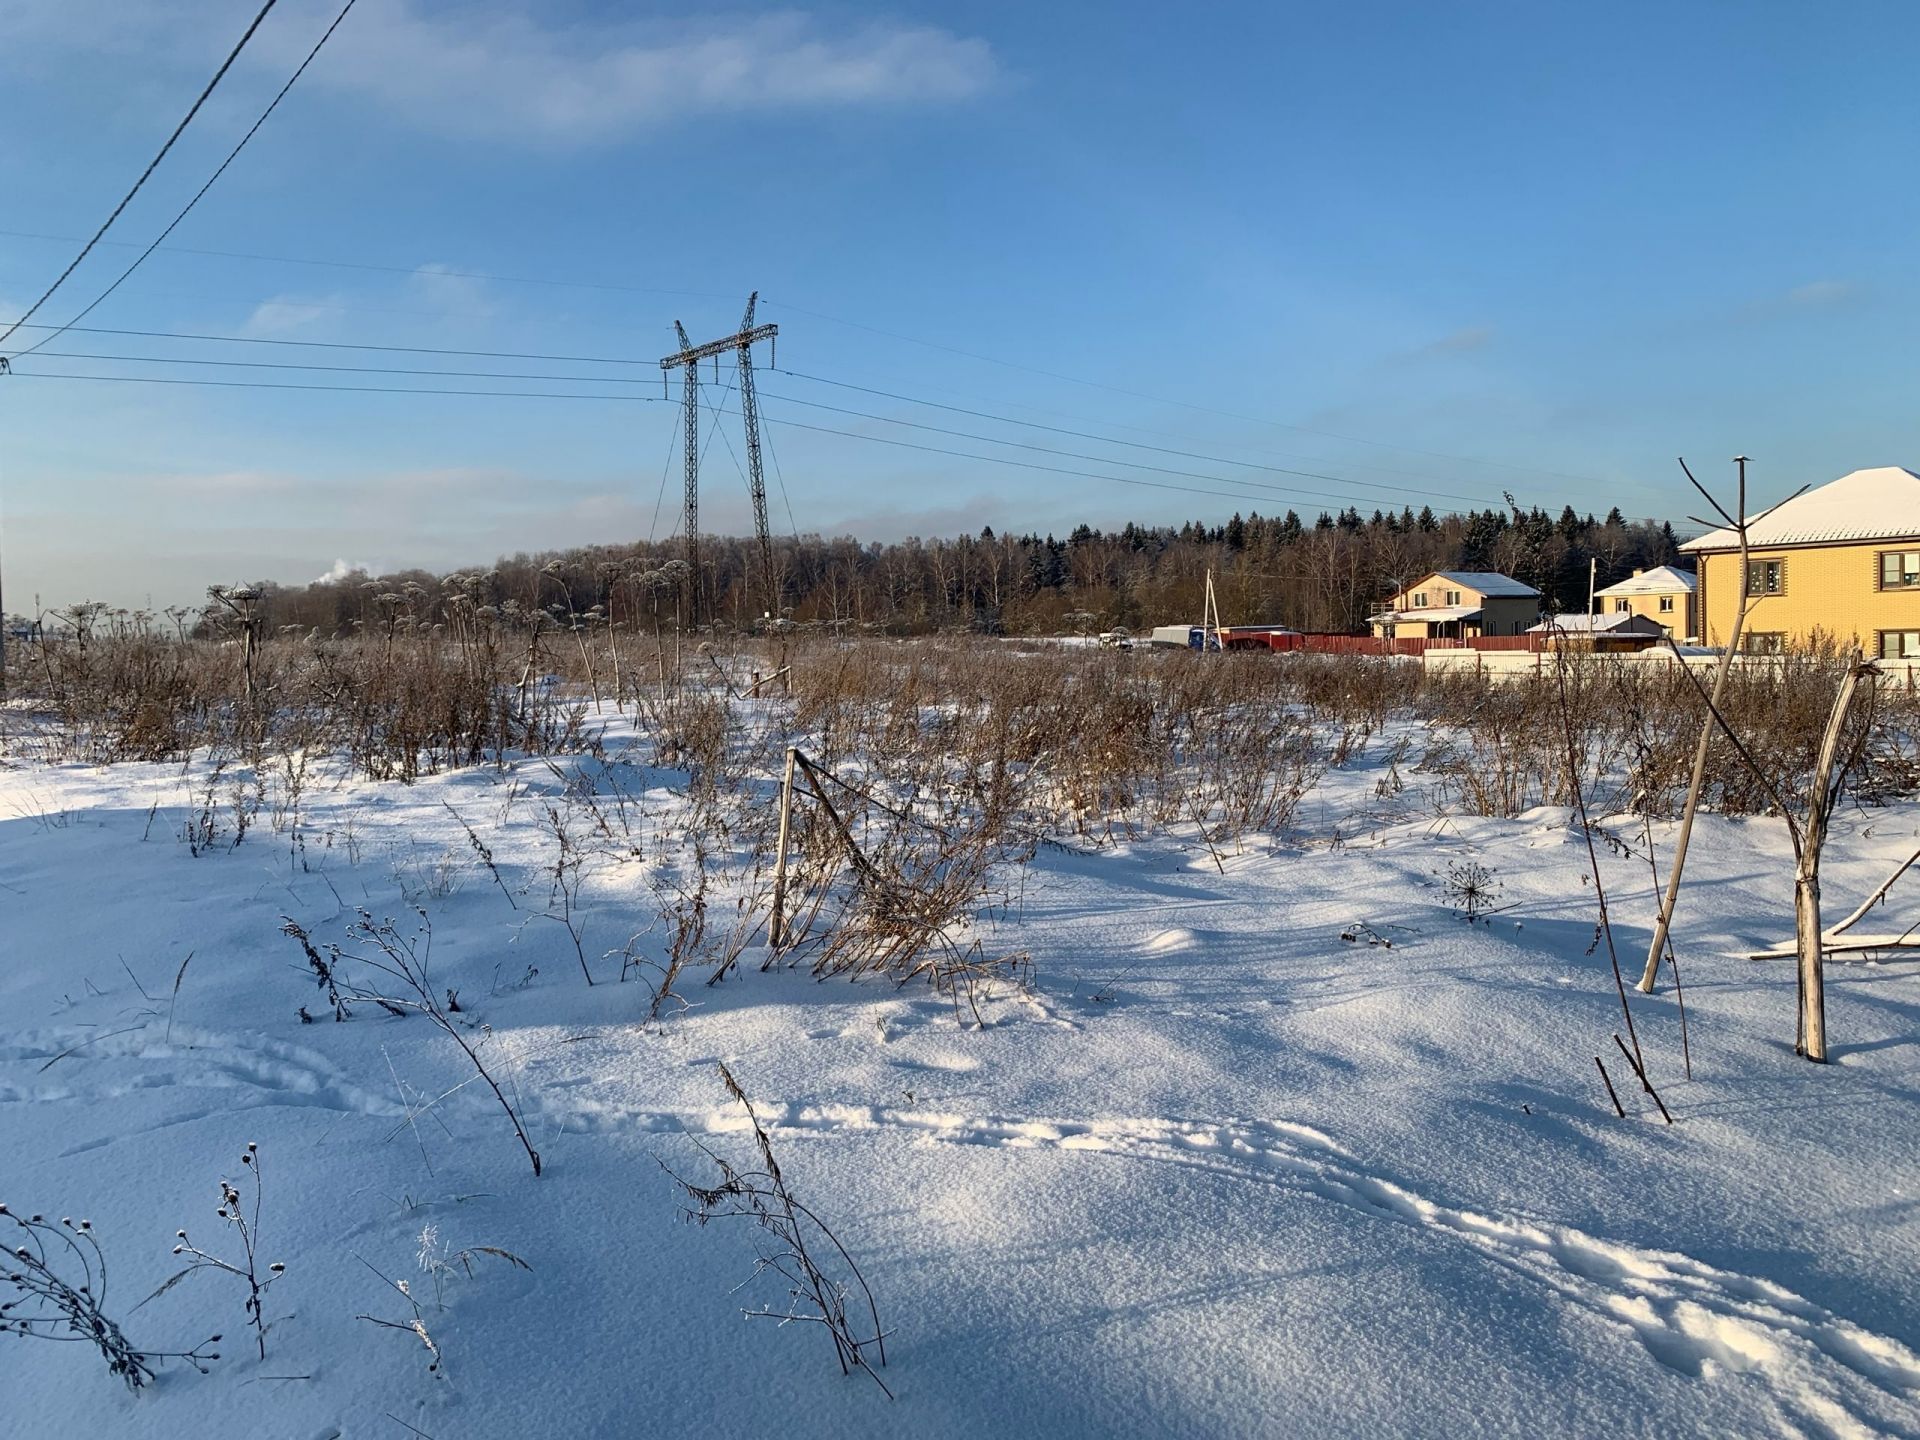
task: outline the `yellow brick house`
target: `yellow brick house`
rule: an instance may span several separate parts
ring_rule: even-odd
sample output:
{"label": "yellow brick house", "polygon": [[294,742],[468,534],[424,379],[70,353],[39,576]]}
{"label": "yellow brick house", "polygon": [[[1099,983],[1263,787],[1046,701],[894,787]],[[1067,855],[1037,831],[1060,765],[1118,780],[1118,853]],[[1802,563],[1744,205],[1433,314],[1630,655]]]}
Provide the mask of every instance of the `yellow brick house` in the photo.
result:
{"label": "yellow brick house", "polygon": [[1635,616],[1652,621],[1677,639],[1695,636],[1695,574],[1669,565],[1648,570],[1635,569],[1627,579],[1597,591],[1595,597],[1604,614]]}
{"label": "yellow brick house", "polygon": [[[1750,602],[1742,648],[1755,653],[1771,653],[1826,637],[1884,659],[1920,658],[1920,475],[1899,466],[1857,470],[1786,502],[1749,525],[1749,561],[1743,582]],[[1737,533],[1720,528],[1681,546],[1699,565],[1696,596],[1704,641],[1711,646],[1727,644],[1735,620],[1742,586]]]}

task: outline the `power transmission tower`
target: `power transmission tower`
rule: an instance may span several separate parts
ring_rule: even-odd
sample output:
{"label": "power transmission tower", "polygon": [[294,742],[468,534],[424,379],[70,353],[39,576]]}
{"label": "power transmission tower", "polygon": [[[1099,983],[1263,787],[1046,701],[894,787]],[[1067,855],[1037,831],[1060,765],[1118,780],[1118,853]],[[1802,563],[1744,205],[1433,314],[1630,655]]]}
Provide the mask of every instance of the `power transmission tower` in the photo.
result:
{"label": "power transmission tower", "polygon": [[748,484],[753,510],[769,620],[779,617],[780,599],[768,523],[751,352],[752,344],[777,337],[777,324],[755,324],[756,291],[749,297],[741,326],[734,334],[698,345],[692,344],[682,324],[674,322],[681,350],[659,361],[664,377],[675,368],[683,369],[684,442],[684,486],[683,517],[685,556],[688,567],[686,605],[689,628],[700,621],[699,496],[699,431],[698,366],[701,359],[714,358],[717,380],[720,355],[735,351],[748,459]]}

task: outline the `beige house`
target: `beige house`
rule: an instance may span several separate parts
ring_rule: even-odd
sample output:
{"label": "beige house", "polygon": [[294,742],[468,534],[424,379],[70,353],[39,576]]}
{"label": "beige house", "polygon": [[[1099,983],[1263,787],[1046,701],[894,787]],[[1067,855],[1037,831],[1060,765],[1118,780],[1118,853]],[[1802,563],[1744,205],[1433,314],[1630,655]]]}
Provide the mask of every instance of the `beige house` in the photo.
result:
{"label": "beige house", "polygon": [[1920,658],[1920,475],[1899,466],[1858,470],[1787,501],[1749,523],[1749,561],[1742,577],[1737,532],[1721,528],[1686,543],[1681,549],[1699,558],[1698,611],[1706,644],[1728,644],[1744,585],[1749,604],[1742,648],[1755,653],[1772,653],[1824,637],[1884,659]]}
{"label": "beige house", "polygon": [[1635,569],[1629,578],[1595,592],[1602,613],[1632,615],[1653,621],[1666,632],[1680,638],[1695,636],[1695,575],[1691,572],[1668,565],[1649,570]]}
{"label": "beige house", "polygon": [[1522,636],[1541,616],[1541,595],[1536,589],[1498,572],[1435,572],[1396,593],[1383,612],[1367,617],[1374,634],[1385,638],[1462,639],[1480,636]]}

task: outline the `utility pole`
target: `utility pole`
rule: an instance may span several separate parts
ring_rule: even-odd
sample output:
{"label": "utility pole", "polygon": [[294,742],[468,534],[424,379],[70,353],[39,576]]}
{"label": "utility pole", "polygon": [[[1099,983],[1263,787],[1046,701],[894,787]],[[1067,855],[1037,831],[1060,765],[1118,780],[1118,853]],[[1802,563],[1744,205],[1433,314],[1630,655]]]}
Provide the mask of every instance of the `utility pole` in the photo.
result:
{"label": "utility pole", "polygon": [[771,342],[777,335],[777,324],[755,324],[756,291],[749,297],[740,330],[723,338],[694,346],[680,322],[674,322],[681,349],[660,361],[664,379],[675,368],[683,369],[684,444],[684,487],[683,516],[685,555],[688,567],[686,606],[688,628],[696,627],[701,617],[698,510],[699,494],[699,432],[698,363],[711,356],[718,368],[719,357],[732,350],[736,356],[749,466],[748,483],[753,509],[769,617],[779,615],[779,597],[767,517],[751,347],[762,339]]}
{"label": "utility pole", "polygon": [[[738,379],[748,459],[748,481],[762,566],[767,618],[769,625],[779,617],[781,599],[774,567],[766,503],[756,396],[751,358],[751,350],[757,292],[749,296],[738,339]],[[768,326],[770,346],[775,327]]]}
{"label": "utility pole", "polygon": [[1221,650],[1223,646],[1217,601],[1212,571],[1210,567],[1206,570],[1203,605],[1202,644],[1203,653],[1208,650]]}
{"label": "utility pole", "polygon": [[676,319],[675,328],[683,350],[691,356],[685,363],[683,400],[684,408],[684,482],[683,519],[685,558],[687,566],[686,590],[683,608],[689,630],[698,624],[699,568],[698,479],[699,440],[698,383],[697,357],[691,357],[692,348],[684,327]]}

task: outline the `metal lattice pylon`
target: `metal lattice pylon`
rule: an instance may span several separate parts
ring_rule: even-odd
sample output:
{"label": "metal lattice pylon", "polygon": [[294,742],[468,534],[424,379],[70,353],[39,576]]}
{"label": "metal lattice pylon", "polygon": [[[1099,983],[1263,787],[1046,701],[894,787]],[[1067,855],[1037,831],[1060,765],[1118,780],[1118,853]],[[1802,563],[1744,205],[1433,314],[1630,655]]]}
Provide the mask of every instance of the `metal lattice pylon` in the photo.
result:
{"label": "metal lattice pylon", "polygon": [[695,346],[681,324],[674,322],[681,349],[659,361],[664,375],[677,367],[684,371],[684,491],[683,510],[684,550],[687,566],[685,605],[688,626],[696,627],[702,619],[699,543],[699,361],[711,357],[717,362],[728,351],[736,352],[741,406],[748,459],[748,486],[752,505],[768,617],[779,618],[780,598],[768,523],[751,349],[758,340],[772,341],[777,334],[776,324],[755,325],[756,291],[749,297],[740,330],[731,335]]}

